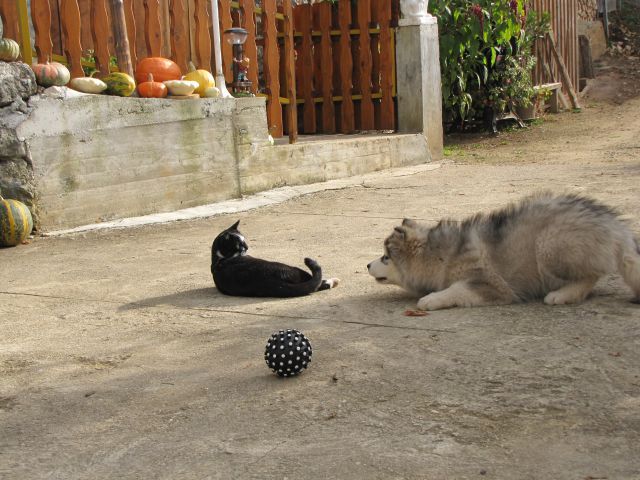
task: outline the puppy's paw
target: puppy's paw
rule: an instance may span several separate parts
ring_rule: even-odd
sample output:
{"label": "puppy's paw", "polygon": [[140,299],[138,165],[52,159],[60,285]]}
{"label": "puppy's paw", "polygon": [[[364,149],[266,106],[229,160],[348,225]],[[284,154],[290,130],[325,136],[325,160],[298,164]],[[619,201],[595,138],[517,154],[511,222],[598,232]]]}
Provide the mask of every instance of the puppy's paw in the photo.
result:
{"label": "puppy's paw", "polygon": [[448,305],[442,301],[442,296],[437,293],[431,293],[419,299],[417,305],[418,309],[423,310],[436,310],[449,307]]}
{"label": "puppy's paw", "polygon": [[577,303],[581,300],[576,298],[570,297],[564,292],[559,291],[555,291],[546,295],[544,299],[544,303],[548,305],[563,305]]}

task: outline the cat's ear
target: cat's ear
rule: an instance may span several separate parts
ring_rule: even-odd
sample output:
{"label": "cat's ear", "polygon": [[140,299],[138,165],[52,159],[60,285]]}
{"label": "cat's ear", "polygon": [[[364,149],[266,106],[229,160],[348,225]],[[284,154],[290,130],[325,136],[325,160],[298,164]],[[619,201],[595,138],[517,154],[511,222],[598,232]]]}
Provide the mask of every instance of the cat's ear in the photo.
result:
{"label": "cat's ear", "polygon": [[229,228],[227,229],[230,230],[237,230],[240,222],[240,221],[239,219],[236,223]]}

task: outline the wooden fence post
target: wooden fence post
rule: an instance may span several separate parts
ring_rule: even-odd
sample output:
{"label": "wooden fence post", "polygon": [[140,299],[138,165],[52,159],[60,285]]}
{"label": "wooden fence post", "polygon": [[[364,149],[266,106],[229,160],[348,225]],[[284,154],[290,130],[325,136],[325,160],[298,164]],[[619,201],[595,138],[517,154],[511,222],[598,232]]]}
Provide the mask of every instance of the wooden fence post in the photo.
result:
{"label": "wooden fence post", "polygon": [[293,28],[293,14],[291,2],[283,1],[284,27],[284,57],[285,79],[285,86],[287,97],[289,101],[286,109],[289,138],[289,143],[295,143],[298,137],[297,114],[295,67],[294,35]]}
{"label": "wooden fence post", "polygon": [[51,8],[48,0],[31,0],[31,14],[35,35],[35,48],[39,63],[45,61],[52,56],[53,50],[53,44],[51,36]]}
{"label": "wooden fence post", "polygon": [[120,71],[128,74],[133,77],[133,69],[131,61],[131,57],[126,25],[125,13],[123,0],[109,0],[112,20],[115,46],[116,54],[118,65]]}
{"label": "wooden fence post", "polygon": [[276,17],[276,0],[263,0],[263,18],[262,18],[264,37],[264,69],[266,89],[269,96],[267,103],[267,115],[269,131],[273,137],[278,138],[283,136],[282,107],[279,100],[280,89],[279,72],[279,52],[277,40]]}
{"label": "wooden fence post", "polygon": [[323,2],[312,6],[318,13],[318,29],[321,33],[320,46],[321,69],[315,77],[320,79],[323,102],[322,103],[322,132],[326,134],[334,134],[336,130],[335,113],[335,107],[333,99],[333,81],[334,67],[331,35],[330,34],[332,26],[332,5],[328,2]]}
{"label": "wooden fence post", "polygon": [[338,7],[339,16],[340,38],[339,48],[340,50],[340,80],[342,101],[341,110],[341,133],[352,133],[355,128],[354,103],[352,97],[353,82],[352,84],[353,62],[351,48],[351,37],[350,33],[351,23],[351,0],[339,0]]}
{"label": "wooden fence post", "polygon": [[109,22],[105,0],[93,0],[91,7],[91,27],[94,45],[96,69],[100,72],[101,76],[107,76],[110,72],[109,33]]}
{"label": "wooden fence post", "polygon": [[63,35],[64,37],[64,49],[70,68],[72,78],[85,76],[81,64],[82,52],[80,32],[81,22],[80,12],[77,0],[62,0],[60,4],[60,11]]}
{"label": "wooden fence post", "polygon": [[147,50],[147,55],[155,57],[161,56],[162,36],[162,30],[159,12],[159,0],[144,0],[145,22],[145,38]]}

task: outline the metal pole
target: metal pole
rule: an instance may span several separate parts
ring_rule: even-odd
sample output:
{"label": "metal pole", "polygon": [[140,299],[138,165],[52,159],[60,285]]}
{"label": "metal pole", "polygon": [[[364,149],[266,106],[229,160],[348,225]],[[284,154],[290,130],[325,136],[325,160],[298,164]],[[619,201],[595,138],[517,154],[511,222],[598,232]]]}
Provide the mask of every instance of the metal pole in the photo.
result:
{"label": "metal pole", "polygon": [[212,23],[213,33],[213,39],[215,58],[215,78],[216,86],[220,91],[220,96],[224,98],[230,98],[232,96],[227,89],[222,66],[222,61],[221,40],[219,23],[218,0],[211,0]]}

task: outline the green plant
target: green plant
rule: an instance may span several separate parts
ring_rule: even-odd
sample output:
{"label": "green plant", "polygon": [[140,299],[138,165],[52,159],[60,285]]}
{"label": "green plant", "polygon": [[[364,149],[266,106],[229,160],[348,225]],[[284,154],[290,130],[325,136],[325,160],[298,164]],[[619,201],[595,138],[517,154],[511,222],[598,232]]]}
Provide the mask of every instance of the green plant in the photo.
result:
{"label": "green plant", "polygon": [[[85,51],[85,55],[81,58],[82,66],[85,76],[90,77],[98,71],[95,67],[96,63],[95,53],[93,49],[89,49]],[[117,70],[117,57],[114,56],[110,56],[109,61],[109,67],[110,71]],[[110,72],[105,72],[106,74]]]}
{"label": "green plant", "polygon": [[535,64],[535,58],[531,55],[525,55],[520,57],[510,56],[505,59],[493,69],[487,83],[487,101],[497,112],[501,112],[510,107],[520,106],[525,107],[530,106],[533,102],[534,97],[536,93],[533,87],[531,76],[531,71]]}
{"label": "green plant", "polygon": [[540,16],[531,11],[526,0],[432,0],[431,12],[438,18],[440,30],[440,54],[442,78],[443,105],[446,119],[452,124],[463,128],[466,122],[479,116],[487,106],[503,108],[511,102],[526,102],[525,98],[530,97],[532,85],[525,81],[533,66],[532,44],[548,22],[548,17]]}

